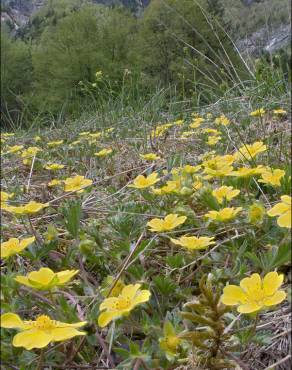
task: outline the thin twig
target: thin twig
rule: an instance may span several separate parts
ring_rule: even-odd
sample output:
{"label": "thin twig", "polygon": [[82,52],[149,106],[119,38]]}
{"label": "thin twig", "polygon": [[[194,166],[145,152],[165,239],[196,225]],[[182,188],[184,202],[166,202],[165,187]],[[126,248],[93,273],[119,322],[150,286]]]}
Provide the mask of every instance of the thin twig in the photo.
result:
{"label": "thin twig", "polygon": [[145,231],[144,229],[137,241],[135,245],[130,253],[123,263],[123,264],[120,271],[114,281],[107,295],[108,298],[110,295],[110,294],[116,285],[119,279],[123,272],[126,268],[128,263],[131,259],[131,258],[135,252],[141,241],[144,235]]}
{"label": "thin twig", "polygon": [[291,358],[291,354],[288,355],[282,359],[273,364],[268,367],[267,367],[263,370],[272,370],[276,368],[276,366],[277,366],[285,362]]}
{"label": "thin twig", "polygon": [[115,364],[113,359],[110,353],[109,352],[108,348],[105,342],[99,333],[99,329],[98,329],[97,325],[95,325],[96,331],[96,336],[99,343],[106,355],[109,363],[111,367],[115,367]]}
{"label": "thin twig", "polygon": [[26,187],[26,191],[28,192],[30,187],[30,184],[32,176],[33,169],[35,161],[36,155],[33,156],[33,157],[31,166],[29,175],[28,182]]}

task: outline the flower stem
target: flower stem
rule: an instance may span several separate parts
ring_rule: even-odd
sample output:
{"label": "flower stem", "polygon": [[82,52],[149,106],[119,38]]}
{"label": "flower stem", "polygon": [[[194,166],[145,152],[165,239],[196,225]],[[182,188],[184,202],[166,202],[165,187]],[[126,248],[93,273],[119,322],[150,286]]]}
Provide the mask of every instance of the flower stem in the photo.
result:
{"label": "flower stem", "polygon": [[259,316],[257,312],[256,314],[253,326],[250,334],[249,339],[251,339],[255,336],[256,332],[256,328],[258,321]]}

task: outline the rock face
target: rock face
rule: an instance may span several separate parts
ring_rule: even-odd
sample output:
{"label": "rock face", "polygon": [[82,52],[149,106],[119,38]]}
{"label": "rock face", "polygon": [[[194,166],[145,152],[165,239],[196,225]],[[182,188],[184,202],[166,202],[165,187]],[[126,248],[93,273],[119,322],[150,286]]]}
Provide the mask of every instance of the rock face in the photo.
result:
{"label": "rock face", "polygon": [[237,46],[240,51],[245,55],[255,57],[259,56],[263,52],[273,53],[278,50],[285,47],[290,45],[291,41],[291,32],[290,25],[282,25],[270,32],[265,27],[251,34],[248,38],[242,39],[237,42]]}
{"label": "rock face", "polygon": [[[291,39],[290,25],[282,24],[272,31],[270,31],[265,28],[260,29],[244,38],[237,41],[236,43],[238,48],[243,54],[243,55],[255,57],[259,56],[263,51],[266,52],[272,53],[284,47],[289,46]],[[30,16],[41,8],[46,3],[51,0],[2,0],[1,7],[1,22],[9,22],[12,32],[27,24]],[[151,0],[87,0],[95,3],[108,5],[121,4],[134,10],[141,10],[149,4]],[[240,0],[247,7],[262,0]]]}
{"label": "rock face", "polygon": [[[41,8],[49,0],[2,0],[1,9],[1,22],[9,21],[13,26],[16,30],[20,27],[24,25],[28,22],[30,16]],[[93,3],[109,5],[120,4],[133,9],[140,9],[145,7],[149,4],[151,0],[88,0]]]}

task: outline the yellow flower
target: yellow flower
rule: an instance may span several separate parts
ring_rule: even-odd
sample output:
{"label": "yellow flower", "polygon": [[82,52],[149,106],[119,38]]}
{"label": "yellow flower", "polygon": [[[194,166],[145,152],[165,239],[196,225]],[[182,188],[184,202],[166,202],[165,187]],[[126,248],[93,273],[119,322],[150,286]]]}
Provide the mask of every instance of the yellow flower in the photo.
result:
{"label": "yellow flower", "polygon": [[112,153],[113,150],[111,149],[101,149],[103,150],[98,151],[100,152],[94,153],[95,156],[102,157],[106,156]]}
{"label": "yellow flower", "polygon": [[160,338],[159,340],[159,344],[161,349],[166,352],[166,354],[172,357],[176,355],[178,348],[181,343],[181,339],[177,335],[172,324],[168,321],[166,321],[163,329],[164,337]]}
{"label": "yellow flower", "polygon": [[30,350],[34,348],[43,348],[52,342],[56,342],[65,341],[76,336],[85,335],[87,334],[85,332],[76,330],[76,328],[80,328],[86,324],[86,322],[81,322],[69,324],[53,320],[49,317],[45,315],[38,316],[35,321],[30,321],[22,320],[17,314],[11,313],[6,313],[1,316],[1,327],[10,329],[11,328],[19,329],[21,331],[14,336],[12,343],[14,347],[23,347],[27,350]]}
{"label": "yellow flower", "polygon": [[56,170],[63,169],[65,166],[61,164],[55,163],[51,164],[47,164],[46,166],[44,166],[45,169],[54,171]]}
{"label": "yellow flower", "polygon": [[89,134],[89,137],[94,138],[96,139],[101,137],[102,133],[100,132],[95,132],[97,133],[93,133]]}
{"label": "yellow flower", "polygon": [[50,147],[56,147],[62,144],[63,144],[64,140],[60,140],[56,141],[49,142],[46,144]]}
{"label": "yellow flower", "polygon": [[207,174],[210,178],[215,177],[220,177],[229,176],[231,172],[232,173],[233,169],[232,164],[234,160],[233,156],[226,156],[222,157],[218,156],[203,162],[204,169],[203,173]]}
{"label": "yellow flower", "polygon": [[266,168],[261,174],[262,179],[258,180],[259,182],[267,184],[274,186],[280,186],[281,184],[280,180],[285,176],[285,171],[280,169],[276,169]]}
{"label": "yellow flower", "polygon": [[254,168],[249,168],[245,167],[239,168],[231,173],[230,172],[230,176],[242,177],[245,178],[260,174],[261,172],[261,168],[258,168],[261,166],[258,166]]}
{"label": "yellow flower", "polygon": [[179,216],[176,214],[169,214],[163,219],[155,218],[151,220],[147,223],[147,226],[149,226],[151,231],[155,232],[159,232],[168,231],[173,229],[182,224],[186,221],[187,217],[185,216]]}
{"label": "yellow flower", "polygon": [[140,156],[143,160],[144,159],[148,161],[152,161],[159,160],[160,158],[159,156],[154,153],[149,153],[147,154],[140,154]]}
{"label": "yellow flower", "polygon": [[238,213],[242,210],[242,207],[238,207],[236,208],[232,207],[230,208],[224,208],[219,211],[213,211],[215,210],[209,211],[206,215],[205,213],[205,217],[218,221],[222,222],[226,222],[231,220],[235,218]]}
{"label": "yellow flower", "polygon": [[78,193],[82,193],[84,190],[84,188],[89,186],[92,184],[92,180],[88,179],[86,179],[84,178],[86,177],[77,175],[71,178],[67,178],[64,182],[65,186],[64,191],[67,192],[78,191]]}
{"label": "yellow flower", "polygon": [[232,306],[234,305],[238,306],[237,311],[241,313],[249,313],[256,312],[264,308],[276,305],[282,302],[286,297],[286,293],[278,288],[282,285],[284,277],[282,274],[280,275],[276,272],[269,272],[262,280],[260,275],[256,273],[252,274],[251,277],[241,279],[240,286],[232,285],[228,285],[224,288],[221,300],[223,304]]}
{"label": "yellow flower", "polygon": [[1,133],[1,135],[3,138],[12,137],[16,135],[13,133]]}
{"label": "yellow flower", "polygon": [[23,145],[16,145],[8,147],[8,149],[5,153],[5,154],[8,153],[15,153],[23,149]]}
{"label": "yellow flower", "polygon": [[70,144],[70,147],[80,144],[82,142],[79,140],[77,140],[73,142]]}
{"label": "yellow flower", "polygon": [[42,140],[40,136],[35,136],[34,139],[35,142],[38,142]]}
{"label": "yellow flower", "polygon": [[182,133],[181,138],[184,139],[193,135],[195,133],[192,131],[185,131],[183,132]]}
{"label": "yellow flower", "polygon": [[221,137],[219,136],[210,136],[207,141],[207,144],[211,146],[216,145],[221,139]]}
{"label": "yellow flower", "polygon": [[90,133],[90,131],[85,131],[87,132],[83,132],[79,133],[80,138],[81,137],[88,136]]}
{"label": "yellow flower", "polygon": [[182,171],[183,173],[192,174],[197,172],[201,169],[201,165],[194,166],[190,165],[184,165],[186,166],[182,167]]}
{"label": "yellow flower", "polygon": [[273,112],[275,115],[283,115],[287,114],[287,111],[280,108],[278,109],[274,109]]}
{"label": "yellow flower", "polygon": [[49,188],[50,187],[56,186],[62,183],[64,181],[57,179],[52,179],[48,184]]}
{"label": "yellow flower", "polygon": [[133,180],[133,184],[127,186],[139,189],[147,188],[153,185],[159,181],[158,175],[155,171],[148,176],[139,175]]}
{"label": "yellow flower", "polygon": [[30,147],[28,148],[22,152],[21,156],[23,159],[23,164],[27,165],[31,164],[32,160],[32,159],[41,149],[37,147]]}
{"label": "yellow flower", "polygon": [[277,204],[268,211],[267,214],[272,217],[276,216],[280,216],[277,220],[277,224],[281,227],[291,228],[291,197],[287,195],[283,195],[282,197],[281,195],[281,202]]}
{"label": "yellow flower", "polygon": [[141,284],[131,284],[124,287],[121,293],[116,297],[111,297],[104,300],[101,304],[99,308],[101,312],[98,318],[98,323],[100,327],[104,327],[111,321],[119,318],[123,316],[127,316],[136,306],[148,301],[151,294],[149,290],[140,290]]}
{"label": "yellow flower", "polygon": [[8,206],[4,209],[7,211],[11,213],[20,215],[29,214],[33,214],[38,212],[44,208],[49,206],[49,204],[47,203],[45,204],[33,201],[30,201],[30,202],[22,206]]}
{"label": "yellow flower", "polygon": [[0,191],[1,199],[1,209],[5,209],[8,205],[7,206],[7,201],[14,196],[14,193],[9,193],[2,191]]}
{"label": "yellow flower", "polygon": [[229,201],[235,197],[240,193],[240,190],[235,189],[231,186],[222,186],[222,187],[215,189],[212,191],[212,195],[216,198],[219,204],[222,204],[225,198],[228,202]]}
{"label": "yellow flower", "polygon": [[1,258],[7,258],[16,254],[18,254],[24,249],[35,241],[35,237],[31,237],[20,240],[16,238],[10,238],[8,241],[1,243]]}
{"label": "yellow flower", "polygon": [[248,222],[250,222],[252,224],[258,224],[262,223],[265,213],[265,209],[263,205],[259,203],[254,203],[249,207],[248,212]]}
{"label": "yellow flower", "polygon": [[250,113],[250,116],[256,117],[263,116],[265,114],[265,110],[263,108],[259,108],[261,109],[258,109]]}
{"label": "yellow flower", "polygon": [[217,134],[218,136],[221,132],[215,129],[209,128],[204,129],[202,132],[205,133],[209,133],[216,136]]}
{"label": "yellow flower", "polygon": [[0,191],[1,197],[1,203],[4,202],[6,202],[10,197],[9,193],[2,191]]}
{"label": "yellow flower", "polygon": [[224,126],[228,126],[230,124],[230,120],[224,115],[220,115],[222,116],[216,118],[215,120],[215,124],[219,124],[220,126],[220,124]]}
{"label": "yellow flower", "polygon": [[198,118],[194,118],[192,122],[189,126],[189,127],[194,129],[199,127],[202,123],[203,121],[204,123],[204,119],[200,117],[196,117]]}
{"label": "yellow flower", "polygon": [[150,136],[153,137],[159,137],[163,135],[163,133],[167,131],[172,125],[173,124],[162,124],[164,125],[159,125],[154,129],[151,131]]}
{"label": "yellow flower", "polygon": [[49,290],[57,286],[63,285],[66,283],[74,276],[80,271],[78,270],[65,270],[60,272],[54,273],[51,269],[47,268],[41,268],[40,270],[31,272],[26,276],[16,276],[15,280],[19,283],[38,290]]}
{"label": "yellow flower", "polygon": [[152,190],[154,194],[158,195],[162,195],[172,193],[174,193],[180,190],[180,185],[178,181],[167,181],[166,185],[165,185],[160,188],[153,188]]}
{"label": "yellow flower", "polygon": [[257,154],[258,154],[267,150],[266,144],[265,146],[263,143],[264,142],[256,142],[250,145],[247,144],[241,147],[237,153],[235,155],[236,159],[240,159],[242,160],[246,159],[249,160],[257,156]]}
{"label": "yellow flower", "polygon": [[174,123],[174,125],[180,126],[183,125],[184,121],[183,119],[179,119],[181,120],[176,120]]}
{"label": "yellow flower", "polygon": [[187,249],[192,250],[197,250],[204,249],[210,245],[215,244],[217,244],[213,241],[214,237],[206,237],[186,236],[182,236],[178,239],[172,239],[171,237],[171,240],[174,244],[179,245]]}

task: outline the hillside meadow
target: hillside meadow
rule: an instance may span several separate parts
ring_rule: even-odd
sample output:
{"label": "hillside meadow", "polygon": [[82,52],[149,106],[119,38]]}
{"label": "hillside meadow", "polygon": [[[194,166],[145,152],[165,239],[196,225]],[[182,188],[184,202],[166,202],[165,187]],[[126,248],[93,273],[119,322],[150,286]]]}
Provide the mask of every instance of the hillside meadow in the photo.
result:
{"label": "hillside meadow", "polygon": [[[285,370],[291,367],[291,156],[290,81],[289,52],[283,51],[246,62],[223,26],[222,7],[216,2],[192,2],[184,0],[153,1],[140,18],[122,8],[85,4],[77,1],[48,2],[53,8],[42,8],[15,37],[6,32],[3,36],[5,56],[2,66],[2,78],[1,186],[1,369],[27,370],[96,369],[145,370],[202,370],[206,369]],[[214,5],[212,14],[206,3]],[[196,27],[191,26],[193,18],[197,20]]]}

